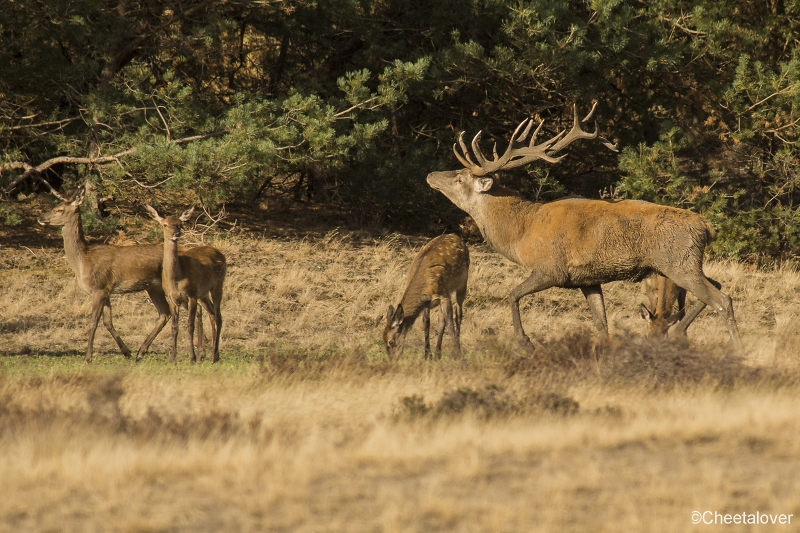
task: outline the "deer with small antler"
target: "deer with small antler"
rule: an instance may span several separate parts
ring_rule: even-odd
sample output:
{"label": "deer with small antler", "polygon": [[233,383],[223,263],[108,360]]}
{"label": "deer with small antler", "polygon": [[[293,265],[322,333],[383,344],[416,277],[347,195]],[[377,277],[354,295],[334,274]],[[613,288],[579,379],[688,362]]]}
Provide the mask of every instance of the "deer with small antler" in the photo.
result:
{"label": "deer with small antler", "polygon": [[572,128],[538,144],[536,140],[544,122],[538,126],[526,144],[533,122],[527,118],[515,130],[505,152],[488,161],[479,148],[480,132],[472,140],[473,160],[461,134],[453,150],[464,169],[430,173],[427,177],[428,185],[442,193],[474,219],[484,238],[496,251],[532,272],[528,278],[512,290],[509,297],[515,338],[530,348],[530,340],[525,334],[520,317],[519,302],[522,297],[552,287],[579,288],[586,298],[597,329],[607,335],[608,329],[602,284],[619,280],[640,281],[654,273],[666,276],[679,287],[693,293],[698,301],[680,322],[683,330],[707,304],[722,315],[735,350],[743,352],[731,298],[716,287],[703,273],[704,248],[713,237],[713,229],[703,217],[686,210],[634,200],[596,200],[572,198],[545,203],[536,203],[524,200],[515,192],[499,185],[495,173],[524,165],[536,160],[557,163],[565,156],[558,153],[578,139],[598,139],[608,148],[616,151],[616,146],[599,136],[597,127],[592,134],[583,130],[581,124],[590,120],[596,108],[596,102],[588,115],[580,121],[575,108]]}
{"label": "deer with small antler", "polygon": [[[188,308],[188,323],[190,354],[190,360],[193,364],[197,360],[194,347],[195,319],[198,301],[206,310],[211,320],[213,343],[212,363],[219,361],[219,347],[222,323],[221,306],[224,279],[226,274],[226,258],[219,250],[210,246],[201,246],[179,250],[178,241],[181,235],[183,225],[192,215],[194,206],[178,216],[161,217],[153,207],[146,205],[147,209],[152,218],[160,223],[164,233],[162,283],[172,317],[172,342],[170,362],[175,363],[177,354],[177,326],[180,307]],[[205,355],[203,348],[201,361]]]}

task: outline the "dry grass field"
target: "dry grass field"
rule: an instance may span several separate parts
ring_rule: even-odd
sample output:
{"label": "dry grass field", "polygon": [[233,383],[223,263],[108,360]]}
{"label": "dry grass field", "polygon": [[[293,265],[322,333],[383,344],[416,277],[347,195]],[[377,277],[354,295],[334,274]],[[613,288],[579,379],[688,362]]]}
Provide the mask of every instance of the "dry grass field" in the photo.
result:
{"label": "dry grass field", "polygon": [[[450,359],[450,339],[445,337],[443,361],[423,361],[421,323],[410,332],[402,358],[386,360],[376,320],[400,295],[405,270],[423,240],[397,236],[375,239],[358,234],[334,232],[292,240],[222,236],[213,242],[228,256],[221,363],[189,365],[185,331],[180,332],[178,365],[167,365],[168,326],[139,365],[123,358],[102,325],[95,341],[95,363],[83,365],[89,298],[81,292],[60,248],[4,247],[0,258],[0,531],[72,532],[363,531],[587,532],[796,531],[800,520],[800,325],[800,274],[791,269],[760,271],[729,263],[710,262],[705,269],[733,297],[747,356],[732,357],[722,319],[706,310],[690,329],[690,347],[646,341],[638,307],[642,297],[638,284],[616,283],[605,286],[611,337],[602,340],[593,333],[589,311],[579,291],[553,289],[523,300],[525,327],[542,344],[534,354],[519,353],[511,341],[510,313],[504,297],[527,274],[482,246],[473,246],[462,338],[466,361]],[[157,317],[143,293],[113,297],[115,326],[131,348],[138,346]],[[692,512],[794,514],[786,525],[692,524]]]}

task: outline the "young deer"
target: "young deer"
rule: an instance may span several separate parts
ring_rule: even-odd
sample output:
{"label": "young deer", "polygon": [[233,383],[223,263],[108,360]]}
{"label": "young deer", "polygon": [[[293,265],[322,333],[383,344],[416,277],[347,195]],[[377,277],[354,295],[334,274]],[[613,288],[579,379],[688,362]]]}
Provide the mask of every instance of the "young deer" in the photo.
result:
{"label": "young deer", "polygon": [[[178,241],[180,237],[183,223],[187,221],[194,210],[193,206],[179,217],[172,216],[162,217],[148,204],[147,209],[152,218],[160,223],[164,234],[162,284],[167,297],[172,318],[172,345],[170,362],[175,363],[177,352],[177,334],[179,307],[188,308],[188,326],[191,363],[197,362],[194,347],[194,337],[195,319],[198,299],[212,319],[213,354],[212,362],[219,361],[219,345],[222,325],[221,304],[226,267],[226,258],[219,250],[210,246],[202,246],[178,250]],[[205,354],[201,353],[201,361]]]}
{"label": "young deer", "polygon": [[113,327],[110,298],[111,293],[126,293],[146,290],[159,315],[158,322],[139,348],[137,359],[141,357],[164,326],[170,314],[170,310],[161,286],[162,247],[158,245],[113,246],[109,245],[90,245],[86,242],[82,227],[80,207],[84,196],[84,191],[80,191],[73,200],[64,202],[38,218],[38,224],[45,225],[62,226],[65,253],[82,289],[92,296],[92,305],[88,344],[85,357],[86,362],[92,362],[94,336],[101,316],[104,324],[126,358],[131,357],[131,352]]}
{"label": "young deer", "polygon": [[[575,109],[572,128],[538,144],[536,140],[542,124],[531,134],[532,123],[528,118],[517,127],[505,152],[488,160],[480,150],[480,132],[472,139],[472,156],[461,135],[453,152],[464,167],[458,170],[429,173],[427,184],[443,193],[457,206],[472,216],[486,241],[500,254],[531,271],[529,277],[514,289],[509,296],[514,333],[522,346],[531,347],[531,342],[525,334],[520,315],[519,302],[522,297],[551,287],[578,288],[583,292],[599,331],[607,335],[608,329],[602,284],[619,280],[640,281],[653,273],[666,276],[680,287],[694,294],[698,300],[680,323],[684,329],[706,304],[722,314],[734,348],[739,353],[743,352],[731,298],[716,287],[703,273],[704,248],[713,239],[713,229],[702,216],[685,210],[634,200],[594,200],[570,198],[542,204],[526,201],[518,194],[499,185],[496,173],[539,160],[555,163],[564,158],[558,153],[578,139],[598,139],[597,131],[589,133],[581,129],[581,122],[587,122],[594,113],[594,106],[588,116],[580,121]],[[617,150],[615,146],[604,139],[600,139],[607,148]]]}
{"label": "young deer", "polygon": [[[648,323],[648,337],[665,337],[672,326],[677,323],[673,331],[676,336],[686,337],[688,327],[706,306],[701,300],[686,313],[686,290],[678,286],[668,278],[655,274],[643,280],[643,287],[650,306],[642,302],[641,307],[641,315]],[[714,279],[706,278],[717,290],[721,289],[721,284]],[[677,301],[678,306],[676,311],[674,307]]]}
{"label": "young deer", "polygon": [[[425,358],[432,357],[430,346],[430,310],[438,305],[441,311],[442,321],[436,345],[436,356],[441,359],[441,348],[444,331],[447,326],[454,340],[456,354],[462,358],[460,343],[460,331],[463,314],[463,303],[467,288],[469,261],[469,252],[463,240],[458,235],[450,234],[437,237],[427,243],[415,257],[408,271],[406,287],[401,300],[396,309],[390,305],[387,310],[386,321],[383,337],[388,356],[393,357],[401,342],[421,313],[423,317],[425,341]],[[455,293],[455,318],[451,301],[452,293]]]}
{"label": "young deer", "polygon": [[[682,320],[685,315],[686,291],[678,286],[668,278],[658,275],[652,275],[645,279],[642,284],[648,303],[642,303],[640,310],[642,318],[646,320],[648,327],[647,336],[653,338],[666,337],[670,327]],[[674,309],[677,302],[677,311]]]}

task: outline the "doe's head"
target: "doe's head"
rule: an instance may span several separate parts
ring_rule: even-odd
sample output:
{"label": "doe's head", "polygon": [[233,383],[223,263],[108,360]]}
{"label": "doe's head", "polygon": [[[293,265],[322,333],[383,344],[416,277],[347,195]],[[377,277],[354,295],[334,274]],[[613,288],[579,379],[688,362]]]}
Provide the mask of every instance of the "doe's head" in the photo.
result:
{"label": "doe's head", "polygon": [[146,205],[146,209],[152,218],[161,224],[162,229],[164,233],[164,239],[168,240],[176,241],[180,238],[183,224],[188,221],[194,211],[194,206],[187,210],[178,217],[172,216],[161,217],[155,209],[151,205]]}
{"label": "doe's head", "polygon": [[391,359],[398,353],[400,345],[406,333],[406,329],[404,325],[404,312],[402,304],[398,304],[397,310],[390,305],[388,307],[386,317],[386,325],[383,332],[383,338],[388,357]]}
{"label": "doe's head", "polygon": [[80,213],[80,207],[84,199],[85,193],[85,189],[80,189],[71,200],[63,202],[50,211],[39,216],[37,222],[41,225],[63,226]]}

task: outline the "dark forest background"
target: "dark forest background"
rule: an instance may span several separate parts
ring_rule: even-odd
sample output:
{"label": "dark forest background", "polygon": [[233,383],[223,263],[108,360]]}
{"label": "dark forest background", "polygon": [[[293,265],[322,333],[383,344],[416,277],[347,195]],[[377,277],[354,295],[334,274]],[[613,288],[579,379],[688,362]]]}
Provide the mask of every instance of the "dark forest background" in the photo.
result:
{"label": "dark forest background", "polygon": [[256,210],[267,200],[294,203],[298,208],[346,212],[365,223],[406,231],[420,231],[434,223],[454,228],[466,217],[423,180],[429,171],[459,168],[451,148],[461,130],[470,138],[481,129],[486,153],[494,140],[502,149],[517,123],[529,116],[543,121],[550,136],[570,124],[573,103],[585,113],[596,100],[600,134],[620,143],[618,155],[591,141],[575,143],[562,163],[533,165],[501,177],[531,200],[549,200],[571,194],[638,198],[690,209],[706,216],[718,231],[714,254],[751,261],[784,260],[800,255],[800,175],[797,156],[800,120],[800,0],[731,1],[727,0],[536,0],[532,1],[258,0],[5,0],[0,11],[0,224],[10,227],[21,223],[20,206],[27,198],[88,187],[92,223],[111,229],[98,206],[107,198],[130,205],[195,201],[214,211],[224,205]]}

